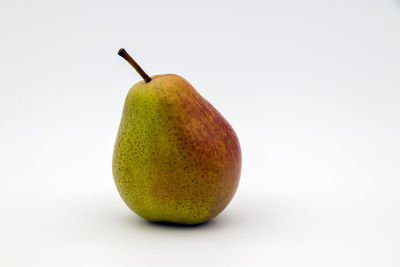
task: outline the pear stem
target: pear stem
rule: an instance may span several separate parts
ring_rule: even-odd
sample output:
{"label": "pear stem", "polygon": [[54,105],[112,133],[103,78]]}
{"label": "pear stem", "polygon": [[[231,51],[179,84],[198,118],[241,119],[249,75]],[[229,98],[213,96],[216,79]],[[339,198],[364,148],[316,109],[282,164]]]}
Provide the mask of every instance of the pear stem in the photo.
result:
{"label": "pear stem", "polygon": [[145,72],[135,61],[128,53],[124,48],[122,48],[118,51],[118,55],[119,55],[125,59],[138,73],[144,80],[147,83],[151,81],[152,80]]}

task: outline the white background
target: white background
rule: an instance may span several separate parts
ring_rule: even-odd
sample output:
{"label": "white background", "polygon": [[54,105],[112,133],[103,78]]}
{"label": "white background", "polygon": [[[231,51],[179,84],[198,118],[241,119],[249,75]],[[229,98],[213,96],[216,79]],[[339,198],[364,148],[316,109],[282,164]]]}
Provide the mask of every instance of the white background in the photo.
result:
{"label": "white background", "polygon": [[[400,0],[257,0],[83,1],[22,1],[0,0],[0,266],[322,266],[400,266]],[[115,188],[111,172],[112,151],[126,93],[141,78],[117,54],[119,47],[125,47],[149,74],[176,73],[184,77],[227,118],[238,134],[243,152],[243,169],[238,193],[226,210],[210,223],[196,227],[178,227],[154,225],[139,218],[124,205]]]}

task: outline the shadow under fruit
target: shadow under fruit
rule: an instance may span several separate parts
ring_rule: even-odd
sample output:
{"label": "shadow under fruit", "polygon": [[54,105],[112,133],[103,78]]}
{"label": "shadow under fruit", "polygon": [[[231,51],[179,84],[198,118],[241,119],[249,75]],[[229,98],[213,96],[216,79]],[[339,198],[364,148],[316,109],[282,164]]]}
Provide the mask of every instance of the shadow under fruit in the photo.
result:
{"label": "shadow under fruit", "polygon": [[128,207],[140,216],[152,222],[165,222],[191,225],[203,223],[215,217],[228,205],[235,193],[238,186],[241,169],[241,152],[238,139],[233,129],[220,113],[183,78],[174,74],[157,75],[149,77],[123,48],[117,53],[127,60],[144,79],[131,87],[126,98],[114,150],[112,167],[115,183],[120,195]]}

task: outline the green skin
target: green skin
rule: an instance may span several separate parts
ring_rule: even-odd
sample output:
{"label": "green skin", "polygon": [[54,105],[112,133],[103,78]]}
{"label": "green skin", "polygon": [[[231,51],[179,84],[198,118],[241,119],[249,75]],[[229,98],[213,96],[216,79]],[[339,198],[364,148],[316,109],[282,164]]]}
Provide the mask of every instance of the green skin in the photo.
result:
{"label": "green skin", "polygon": [[239,182],[241,167],[241,152],[238,139],[233,129],[218,111],[207,101],[182,77],[172,74],[153,76],[151,81],[147,83],[143,81],[136,83],[130,90],[126,98],[122,117],[115,145],[113,160],[113,174],[118,191],[127,206],[140,216],[150,221],[157,222],[167,222],[190,225],[203,223],[215,217],[228,205],[235,193]]}

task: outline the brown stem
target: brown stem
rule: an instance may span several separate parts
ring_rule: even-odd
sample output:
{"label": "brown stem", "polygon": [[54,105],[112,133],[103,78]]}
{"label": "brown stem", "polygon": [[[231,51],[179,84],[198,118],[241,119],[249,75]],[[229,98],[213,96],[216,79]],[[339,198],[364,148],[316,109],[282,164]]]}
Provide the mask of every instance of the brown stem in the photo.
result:
{"label": "brown stem", "polygon": [[135,61],[127,52],[125,49],[121,48],[118,52],[118,56],[119,55],[125,59],[139,74],[144,80],[147,83],[151,81],[152,80],[144,71]]}

